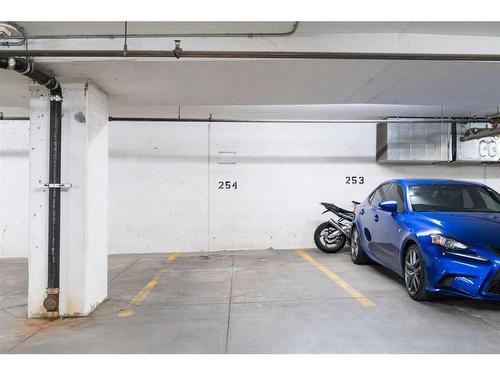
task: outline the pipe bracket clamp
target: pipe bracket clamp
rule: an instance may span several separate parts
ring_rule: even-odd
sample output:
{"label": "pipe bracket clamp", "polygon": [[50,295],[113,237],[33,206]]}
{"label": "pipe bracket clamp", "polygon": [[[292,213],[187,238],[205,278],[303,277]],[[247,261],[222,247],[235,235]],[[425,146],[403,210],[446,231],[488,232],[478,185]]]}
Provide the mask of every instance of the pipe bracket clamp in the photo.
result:
{"label": "pipe bracket clamp", "polygon": [[16,62],[15,58],[10,57],[9,59],[8,57],[8,63],[7,70],[15,70]]}
{"label": "pipe bracket clamp", "polygon": [[67,190],[71,188],[73,184],[69,183],[45,183],[40,186],[47,187],[50,189],[56,189]]}
{"label": "pipe bracket clamp", "polygon": [[54,96],[50,96],[49,99],[51,101],[58,101],[62,102],[63,100],[63,98],[61,96],[57,95],[52,95]]}

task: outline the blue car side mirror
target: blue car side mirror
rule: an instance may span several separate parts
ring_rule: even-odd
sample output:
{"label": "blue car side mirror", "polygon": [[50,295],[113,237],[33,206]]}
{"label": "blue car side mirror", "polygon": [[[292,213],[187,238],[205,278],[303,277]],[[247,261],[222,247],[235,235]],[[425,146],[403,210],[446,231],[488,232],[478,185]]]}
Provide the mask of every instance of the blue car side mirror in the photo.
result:
{"label": "blue car side mirror", "polygon": [[383,210],[389,212],[390,212],[395,215],[398,213],[398,206],[396,201],[383,201],[379,203],[378,207]]}

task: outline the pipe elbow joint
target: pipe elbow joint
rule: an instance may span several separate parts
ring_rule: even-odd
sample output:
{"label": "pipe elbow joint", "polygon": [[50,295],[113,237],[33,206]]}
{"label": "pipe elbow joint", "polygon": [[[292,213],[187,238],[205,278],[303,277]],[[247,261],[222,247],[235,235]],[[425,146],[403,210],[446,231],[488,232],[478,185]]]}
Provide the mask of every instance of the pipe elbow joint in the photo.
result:
{"label": "pipe elbow joint", "polygon": [[60,101],[62,101],[62,89],[59,83],[55,78],[51,78],[51,80],[45,86],[50,90],[51,100]]}

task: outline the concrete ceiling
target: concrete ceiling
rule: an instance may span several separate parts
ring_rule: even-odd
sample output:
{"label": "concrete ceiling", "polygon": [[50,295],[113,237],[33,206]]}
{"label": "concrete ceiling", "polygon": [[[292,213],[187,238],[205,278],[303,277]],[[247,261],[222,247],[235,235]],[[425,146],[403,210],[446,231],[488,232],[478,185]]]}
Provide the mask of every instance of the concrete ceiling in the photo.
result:
{"label": "concrete ceiling", "polygon": [[[98,61],[86,58],[67,59],[37,59],[37,65],[57,76],[60,80],[89,79],[106,91],[114,108],[143,107],[209,106],[277,106],[279,113],[294,105],[302,106],[303,116],[307,116],[306,106],[330,106],[328,112],[318,111],[328,116],[338,113],[331,106],[361,104],[360,114],[375,113],[374,105],[388,105],[392,108],[412,107],[411,113],[420,105],[427,116],[432,107],[437,116],[442,105],[448,115],[484,114],[496,109],[500,104],[500,64],[489,62],[449,62],[350,60],[242,60],[106,59]],[[399,52],[482,53],[499,53],[500,23],[364,22],[301,22],[298,33],[315,35],[290,38],[203,38],[183,40],[191,50],[243,49],[254,50],[347,50]],[[187,22],[137,23],[129,24],[129,32],[167,33],[176,32],[285,32],[294,24],[286,22],[254,23]],[[121,33],[123,25],[119,22],[97,23],[93,22],[67,23],[26,22],[22,25],[32,34],[99,33]],[[9,107],[28,108],[29,83],[23,76],[7,71],[0,71],[0,108]],[[31,48],[121,48],[122,40],[74,41],[70,43],[55,41],[30,42]],[[166,49],[165,40],[136,40],[134,48]],[[424,38],[419,33],[428,34]]]}
{"label": "concrete ceiling", "polygon": [[[411,62],[327,60],[313,61],[246,60],[239,61],[96,61],[63,62],[44,64],[44,68],[56,72],[60,80],[80,78],[90,79],[108,93],[117,104],[138,105],[287,105],[356,103],[363,104],[388,104],[450,106],[463,107],[466,112],[487,107],[495,107],[500,104],[500,63],[456,62]],[[0,80],[2,87],[0,98],[1,106],[27,107],[29,82],[23,77],[8,71],[0,71]]]}

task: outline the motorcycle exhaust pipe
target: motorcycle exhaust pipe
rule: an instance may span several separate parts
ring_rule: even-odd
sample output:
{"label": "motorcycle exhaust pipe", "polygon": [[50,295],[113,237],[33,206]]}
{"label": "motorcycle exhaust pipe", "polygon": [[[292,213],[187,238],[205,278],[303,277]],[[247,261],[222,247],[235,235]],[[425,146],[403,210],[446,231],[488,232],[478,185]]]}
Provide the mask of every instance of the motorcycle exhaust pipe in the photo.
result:
{"label": "motorcycle exhaust pipe", "polygon": [[329,223],[338,230],[344,235],[345,235],[347,239],[350,239],[350,234],[346,233],[345,229],[343,228],[337,223],[332,219],[331,220],[330,218]]}

